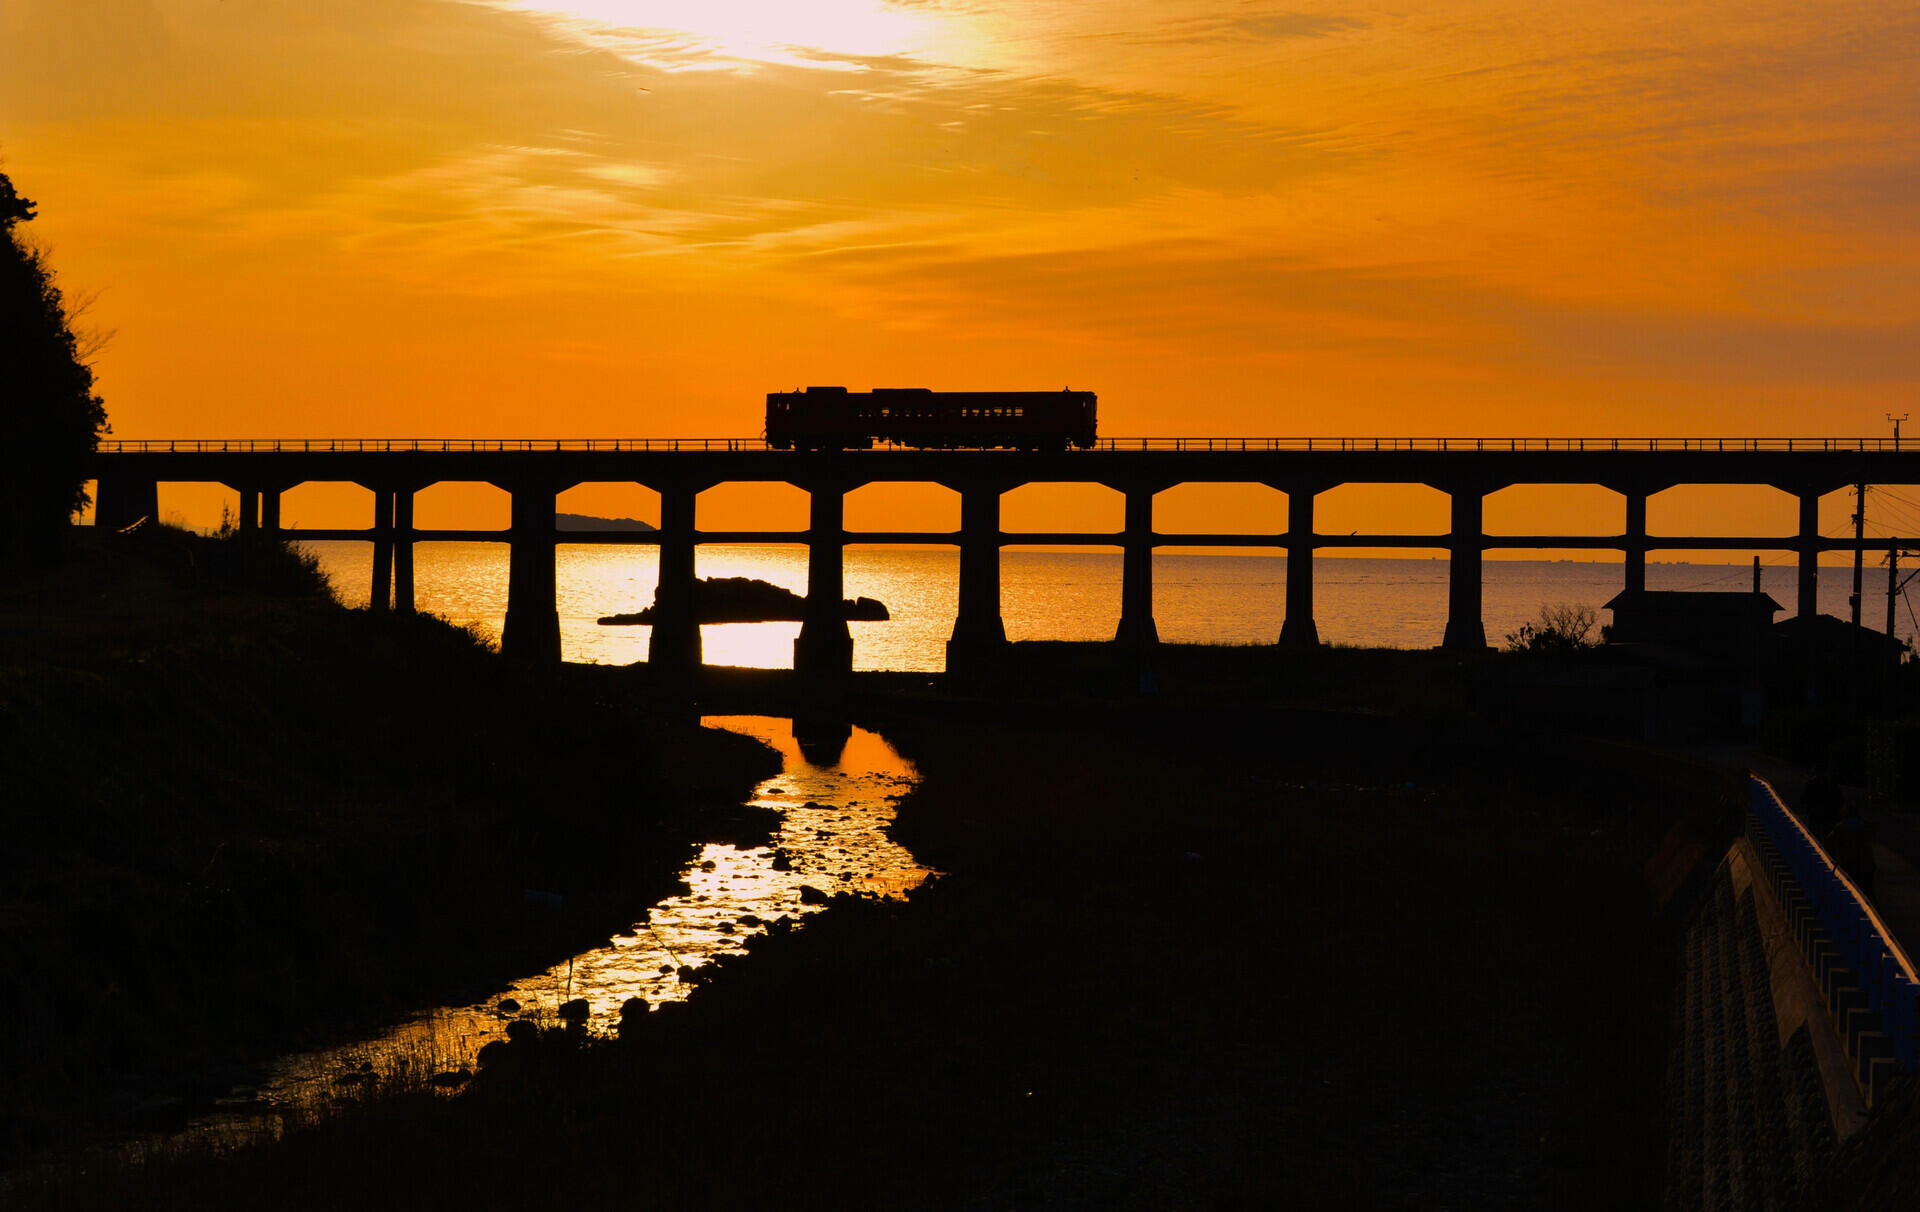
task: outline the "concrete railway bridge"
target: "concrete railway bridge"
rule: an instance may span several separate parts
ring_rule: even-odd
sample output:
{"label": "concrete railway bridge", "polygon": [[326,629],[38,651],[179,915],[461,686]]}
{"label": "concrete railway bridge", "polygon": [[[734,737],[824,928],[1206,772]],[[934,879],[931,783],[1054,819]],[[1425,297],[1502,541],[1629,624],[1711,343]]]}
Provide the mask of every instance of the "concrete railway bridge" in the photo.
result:
{"label": "concrete railway bridge", "polygon": [[[1830,550],[1895,550],[1920,545],[1920,538],[1823,538],[1818,529],[1819,498],[1847,486],[1920,484],[1920,446],[1902,449],[1898,439],[1593,439],[1177,438],[1101,440],[1093,449],[1046,452],[888,448],[826,452],[780,452],[748,439],[560,440],[178,440],[105,442],[91,458],[99,525],[119,527],[156,515],[159,483],[220,483],[240,494],[239,527],[279,533],[281,493],[307,482],[355,482],[374,493],[374,515],[367,529],[299,530],[298,538],[368,540],[374,547],[371,600],[376,610],[413,608],[413,544],[424,541],[507,542],[511,581],[501,649],[530,660],[559,660],[561,648],[555,596],[555,543],[658,544],[659,578],[648,663],[667,671],[701,664],[700,630],[694,615],[695,549],[701,543],[803,543],[809,548],[807,606],[794,653],[801,672],[831,673],[851,667],[852,637],[841,613],[843,550],[847,544],[950,544],[960,552],[957,617],[947,653],[950,670],[990,660],[1007,644],[1000,612],[1000,548],[1009,545],[1116,545],[1123,553],[1122,605],[1116,643],[1153,644],[1153,552],[1156,546],[1273,548],[1288,556],[1282,645],[1315,645],[1313,560],[1317,548],[1440,548],[1450,556],[1449,614],[1444,647],[1483,649],[1482,560],[1487,550],[1561,548],[1621,552],[1626,590],[1644,589],[1647,553],[1665,549],[1781,550],[1797,554],[1797,611],[1815,614],[1819,555]],[[1649,535],[1647,497],[1678,485],[1758,485],[1780,490],[1798,499],[1798,531],[1785,535]],[[1521,485],[1598,485],[1624,496],[1626,525],[1617,536],[1489,535],[1482,522],[1486,495]],[[1287,528],[1273,534],[1164,534],[1154,531],[1155,494],[1189,482],[1267,485],[1287,496]],[[1313,523],[1316,495],[1346,484],[1427,485],[1450,498],[1450,528],[1439,534],[1320,534]],[[1104,485],[1124,496],[1124,528],[1116,533],[1006,533],[1001,528],[1001,495],[1029,483]],[[856,488],[880,482],[933,483],[959,494],[959,530],[848,532],[843,497]],[[809,525],[805,531],[699,531],[694,524],[697,494],[733,482],[787,482],[809,495]],[[635,482],[660,494],[661,524],[654,532],[557,532],[556,497],[575,485],[597,482]],[[413,523],[415,493],[449,481],[488,482],[511,495],[508,530],[422,530]]]}

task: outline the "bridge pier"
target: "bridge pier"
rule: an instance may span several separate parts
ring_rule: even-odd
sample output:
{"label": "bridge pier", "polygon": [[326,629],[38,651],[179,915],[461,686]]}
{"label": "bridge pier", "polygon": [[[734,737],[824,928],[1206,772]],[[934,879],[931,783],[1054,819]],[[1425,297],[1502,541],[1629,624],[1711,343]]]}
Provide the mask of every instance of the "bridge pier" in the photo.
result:
{"label": "bridge pier", "polygon": [[393,528],[393,608],[397,613],[412,614],[415,610],[414,579],[414,497],[416,489],[410,486],[394,490],[392,506]]}
{"label": "bridge pier", "polygon": [[151,522],[158,522],[157,480],[135,476],[100,476],[95,485],[95,528],[119,531],[145,519]]}
{"label": "bridge pier", "polygon": [[845,485],[814,483],[800,485],[810,494],[808,542],[808,587],[802,627],[794,645],[794,667],[799,673],[817,677],[834,677],[851,671],[852,639],[845,615],[843,590],[844,502]]}
{"label": "bridge pier", "polygon": [[696,497],[701,487],[690,484],[669,484],[657,487],[662,504],[658,554],[658,577],[647,659],[651,669],[676,675],[689,673],[703,664],[702,637],[694,603],[696,580]]}
{"label": "bridge pier", "polygon": [[1624,591],[1632,593],[1644,592],[1646,586],[1647,529],[1646,510],[1648,493],[1643,489],[1625,489],[1625,529],[1623,554],[1624,572]]}
{"label": "bridge pier", "polygon": [[1799,504],[1797,612],[1802,619],[1810,619],[1818,613],[1818,567],[1819,539],[1818,508],[1821,494],[1818,489],[1803,489],[1797,493]]}
{"label": "bridge pier", "polygon": [[1451,496],[1452,524],[1449,539],[1449,615],[1442,644],[1446,650],[1479,651],[1487,647],[1482,614],[1483,597],[1482,566],[1484,547],[1483,505],[1486,488],[1482,485],[1445,487]]}
{"label": "bridge pier", "polygon": [[1122,488],[1125,498],[1125,532],[1123,538],[1123,576],[1121,614],[1115,637],[1116,644],[1145,648],[1157,644],[1158,640],[1153,614],[1153,501],[1158,490],[1156,486],[1130,485]]}
{"label": "bridge pier", "polygon": [[1314,540],[1314,501],[1319,489],[1311,486],[1295,486],[1286,489],[1288,500],[1288,539],[1286,549],[1286,602],[1283,623],[1278,642],[1281,646],[1291,648],[1312,648],[1320,643],[1313,614]]}
{"label": "bridge pier", "polygon": [[374,488],[373,552],[369,606],[374,612],[386,612],[391,608],[394,564],[394,500],[392,491],[383,486]]}
{"label": "bridge pier", "polygon": [[252,532],[259,528],[261,497],[260,490],[253,488],[243,488],[238,490],[239,496],[239,508],[236,523],[237,529],[242,532]]}
{"label": "bridge pier", "polygon": [[1000,604],[1000,504],[1004,486],[996,483],[988,485],[961,485],[957,490],[961,495],[961,521],[958,598],[954,630],[946,646],[946,668],[949,673],[964,672],[998,664],[1006,652],[1007,642]]}
{"label": "bridge pier", "polygon": [[511,523],[508,602],[501,642],[502,654],[535,663],[558,663],[562,656],[556,603],[555,514],[558,488],[549,482],[537,485],[503,485],[511,495]]}
{"label": "bridge pier", "polygon": [[284,489],[279,486],[263,489],[260,494],[260,528],[271,538],[278,540],[282,528],[281,513],[281,499]]}

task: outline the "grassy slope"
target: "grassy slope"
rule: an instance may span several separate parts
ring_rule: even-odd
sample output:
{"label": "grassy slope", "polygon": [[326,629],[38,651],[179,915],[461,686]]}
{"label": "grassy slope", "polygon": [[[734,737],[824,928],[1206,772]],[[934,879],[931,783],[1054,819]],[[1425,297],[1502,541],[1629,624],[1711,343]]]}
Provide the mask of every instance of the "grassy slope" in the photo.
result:
{"label": "grassy slope", "polygon": [[[740,796],[778,760],[753,742],[647,718],[503,663],[463,633],[431,619],[384,619],[312,599],[186,587],[152,561],[183,567],[179,537],[139,552],[94,545],[91,558],[10,596],[0,614],[0,730],[8,782],[6,836],[0,855],[0,995],[11,1025],[0,1037],[0,1151],[66,1138],[77,1123],[148,1095],[224,1090],[234,1064],[460,989],[477,990],[603,938],[664,890],[694,839],[741,827]],[[564,915],[530,915],[521,901],[526,887],[566,894]],[[662,776],[662,750],[683,777]]]}

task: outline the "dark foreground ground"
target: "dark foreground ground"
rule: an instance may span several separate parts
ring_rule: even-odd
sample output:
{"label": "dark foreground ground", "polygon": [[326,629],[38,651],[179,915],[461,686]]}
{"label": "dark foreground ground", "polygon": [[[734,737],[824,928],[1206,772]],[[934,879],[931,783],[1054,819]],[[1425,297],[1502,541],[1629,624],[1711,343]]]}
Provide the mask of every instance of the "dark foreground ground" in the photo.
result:
{"label": "dark foreground ground", "polygon": [[76,1177],[48,1196],[53,1206],[760,1207],[881,1208],[1645,1207],[1657,1204],[1662,1142],[1659,1111],[1671,929],[1654,910],[1643,875],[1676,819],[1704,838],[1722,827],[1719,783],[1647,755],[1306,713],[1084,712],[1076,721],[975,707],[934,721],[917,712],[875,721],[922,769],[926,782],[902,808],[899,837],[946,876],[903,902],[848,902],[719,966],[689,1004],[648,1014],[616,1041],[585,1041],[558,1031],[505,1046],[460,1098],[401,1093],[258,1153],[158,1165],[99,1189]]}
{"label": "dark foreground ground", "polygon": [[[1005,695],[928,693],[925,679],[877,679],[839,704],[896,742],[925,774],[895,826],[900,839],[945,876],[904,902],[848,901],[715,967],[689,1004],[648,1014],[611,1041],[552,1031],[506,1045],[457,1098],[404,1077],[260,1150],[160,1157],[141,1169],[20,1178],[0,1198],[19,1207],[1629,1208],[1658,1206],[1666,1131],[1660,1111],[1674,948],[1690,875],[1719,856],[1735,801],[1717,776],[1641,749],[1468,723],[1457,661],[1432,654],[1318,653],[1284,683],[1231,650],[1158,670],[1159,692],[1142,700],[1133,673],[1059,651],[1066,679]],[[695,838],[754,835],[738,798],[766,770],[764,750],[658,716],[658,691],[618,670],[529,678],[434,624],[376,620],[311,601],[228,594],[148,562],[121,568],[106,596],[83,576],[0,605],[0,737],[14,778],[4,859],[5,1126],[16,1148],[84,1130],[108,1094],[134,1095],[412,1003],[472,990],[597,939],[659,890]],[[1900,1092],[1835,1165],[1831,1207],[1909,1207],[1915,1113]],[[720,676],[710,710],[832,707],[783,680]],[[561,932],[527,918],[520,892],[566,881],[575,915]]]}

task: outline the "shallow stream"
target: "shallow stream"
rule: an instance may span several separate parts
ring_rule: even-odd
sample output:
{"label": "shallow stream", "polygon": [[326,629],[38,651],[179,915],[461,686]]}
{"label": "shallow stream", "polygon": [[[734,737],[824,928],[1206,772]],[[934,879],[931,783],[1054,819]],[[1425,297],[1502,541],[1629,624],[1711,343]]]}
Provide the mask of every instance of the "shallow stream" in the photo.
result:
{"label": "shallow stream", "polygon": [[767,716],[716,716],[701,722],[761,739],[782,753],[783,771],[756,788],[752,803],[777,810],[782,818],[771,845],[744,849],[706,844],[682,874],[688,891],[654,904],[643,918],[602,945],[522,980],[474,1005],[434,1007],[368,1039],[278,1059],[265,1066],[259,1087],[235,1089],[216,1115],[196,1122],[188,1134],[239,1137],[278,1134],[283,1112],[317,1108],[358,1088],[437,1075],[451,1087],[485,1044],[504,1037],[507,1023],[522,1016],[553,1025],[562,1003],[585,999],[588,1030],[610,1034],[627,999],[641,997],[652,1006],[686,998],[692,987],[682,975],[721,956],[738,953],[772,921],[815,913],[826,907],[802,889],[901,896],[932,873],[884,834],[897,802],[917,781],[916,770],[873,731],[846,725],[807,725]]}

